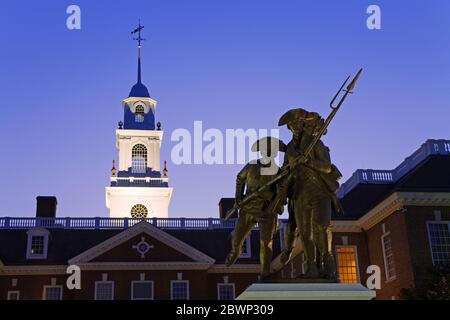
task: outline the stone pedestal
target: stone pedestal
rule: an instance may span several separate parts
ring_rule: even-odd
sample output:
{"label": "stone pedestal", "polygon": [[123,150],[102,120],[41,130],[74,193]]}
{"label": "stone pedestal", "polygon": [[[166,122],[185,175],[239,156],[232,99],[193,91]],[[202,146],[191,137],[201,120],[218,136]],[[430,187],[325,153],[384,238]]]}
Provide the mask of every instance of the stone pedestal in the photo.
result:
{"label": "stone pedestal", "polygon": [[323,283],[255,283],[246,289],[242,294],[237,297],[237,300],[370,300],[376,297],[375,291],[369,289],[360,284]]}

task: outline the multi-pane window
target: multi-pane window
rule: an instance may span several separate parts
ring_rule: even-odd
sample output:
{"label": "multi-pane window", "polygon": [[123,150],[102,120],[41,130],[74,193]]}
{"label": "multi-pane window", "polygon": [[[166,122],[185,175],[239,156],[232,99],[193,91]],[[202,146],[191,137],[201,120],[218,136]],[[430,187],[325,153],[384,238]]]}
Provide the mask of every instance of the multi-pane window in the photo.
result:
{"label": "multi-pane window", "polygon": [[356,247],[352,246],[336,246],[336,254],[339,278],[341,283],[353,284],[358,283],[359,279],[358,268],[358,263],[357,256]]}
{"label": "multi-pane window", "polygon": [[233,300],[235,297],[235,287],[233,283],[219,283],[218,286],[218,300]]}
{"label": "multi-pane window", "polygon": [[44,250],[45,240],[44,236],[32,236],[31,239],[31,254],[36,255],[42,255],[44,254]]}
{"label": "multi-pane window", "polygon": [[137,105],[135,109],[135,122],[142,123],[144,120],[144,107],[141,105]]}
{"label": "multi-pane window", "polygon": [[62,298],[62,286],[45,286],[44,289],[44,299],[47,300],[61,300]]}
{"label": "multi-pane window", "polygon": [[113,281],[98,281],[96,282],[95,283],[95,300],[113,300],[114,298],[114,285]]}
{"label": "multi-pane window", "polygon": [[137,144],[133,146],[132,151],[132,172],[135,173],[144,173],[146,172],[147,164],[147,149],[144,145],[140,144]]}
{"label": "multi-pane window", "polygon": [[171,299],[174,300],[188,300],[189,298],[189,285],[188,281],[182,280],[177,280],[175,281],[171,281]]}
{"label": "multi-pane window", "polygon": [[134,218],[146,218],[148,214],[148,210],[144,205],[140,204],[135,204],[131,209],[131,216]]}
{"label": "multi-pane window", "polygon": [[19,300],[20,292],[18,291],[8,291],[7,296],[7,300]]}
{"label": "multi-pane window", "polygon": [[446,223],[438,222],[440,223],[429,222],[427,225],[430,245],[433,263],[435,265],[450,265],[450,224]]}
{"label": "multi-pane window", "polygon": [[150,300],[154,299],[153,294],[153,281],[133,281],[132,284],[132,299],[135,300]]}
{"label": "multi-pane window", "polygon": [[27,230],[27,236],[26,259],[46,259],[47,257],[48,246],[49,236],[49,231],[44,228],[39,227],[35,228]]}
{"label": "multi-pane window", "polygon": [[386,278],[386,280],[390,280],[395,278],[396,274],[394,256],[392,245],[392,241],[390,233],[386,233],[381,237],[383,253],[385,270]]}

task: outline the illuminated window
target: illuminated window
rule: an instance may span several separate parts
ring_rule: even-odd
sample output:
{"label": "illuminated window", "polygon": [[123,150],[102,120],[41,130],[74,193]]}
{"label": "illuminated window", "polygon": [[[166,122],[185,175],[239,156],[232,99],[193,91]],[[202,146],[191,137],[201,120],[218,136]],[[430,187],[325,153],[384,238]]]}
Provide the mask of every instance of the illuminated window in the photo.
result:
{"label": "illuminated window", "polygon": [[441,222],[437,223],[433,222],[428,222],[427,225],[432,258],[434,265],[450,265],[450,224]]}
{"label": "illuminated window", "polygon": [[359,275],[357,253],[355,246],[336,246],[336,253],[337,261],[338,273],[341,283],[353,284],[359,282]]}
{"label": "illuminated window", "polygon": [[218,300],[234,300],[235,298],[235,287],[234,283],[219,283],[218,286]]}
{"label": "illuminated window", "polygon": [[144,107],[141,105],[137,105],[135,109],[135,122],[142,123],[144,120]]}
{"label": "illuminated window", "polygon": [[44,300],[62,300],[62,286],[44,286],[44,291],[43,296]]}
{"label": "illuminated window", "polygon": [[136,144],[132,149],[132,172],[135,173],[144,173],[146,172],[147,164],[147,149],[144,145],[140,144]]}
{"label": "illuminated window", "polygon": [[132,300],[150,300],[154,299],[153,294],[153,281],[132,281]]}
{"label": "illuminated window", "polygon": [[172,281],[171,282],[171,299],[174,300],[189,300],[189,282],[186,280],[174,280]]}
{"label": "illuminated window", "polygon": [[147,209],[144,205],[140,204],[135,204],[131,209],[131,216],[134,218],[146,218],[148,214],[148,210]]}
{"label": "illuminated window", "polygon": [[114,298],[114,282],[112,281],[96,281],[95,284],[95,300],[113,300]]}
{"label": "illuminated window", "polygon": [[396,274],[394,256],[391,237],[389,232],[388,232],[381,237],[382,246],[384,262],[386,278],[386,280],[391,280],[395,278]]}

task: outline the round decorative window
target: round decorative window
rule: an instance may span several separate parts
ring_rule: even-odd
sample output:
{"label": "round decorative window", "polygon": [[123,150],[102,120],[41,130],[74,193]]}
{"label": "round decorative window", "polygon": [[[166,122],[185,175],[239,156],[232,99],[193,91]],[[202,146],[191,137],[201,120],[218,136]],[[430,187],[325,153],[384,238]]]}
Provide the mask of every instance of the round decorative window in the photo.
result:
{"label": "round decorative window", "polygon": [[135,204],[131,209],[131,214],[132,218],[146,218],[148,214],[148,210],[144,205],[140,204]]}

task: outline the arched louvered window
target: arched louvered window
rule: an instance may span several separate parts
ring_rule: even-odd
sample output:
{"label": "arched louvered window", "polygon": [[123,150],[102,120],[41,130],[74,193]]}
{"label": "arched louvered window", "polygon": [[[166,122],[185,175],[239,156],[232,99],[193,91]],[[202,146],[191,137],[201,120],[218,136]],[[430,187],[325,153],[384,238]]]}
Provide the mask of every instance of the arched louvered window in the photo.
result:
{"label": "arched louvered window", "polygon": [[131,209],[131,214],[132,218],[146,218],[148,214],[148,210],[144,205],[140,204],[135,204]]}
{"label": "arched louvered window", "polygon": [[135,109],[135,122],[142,123],[144,120],[144,107],[141,105],[137,105]]}
{"label": "arched louvered window", "polygon": [[146,172],[147,164],[147,149],[144,145],[140,144],[136,144],[132,149],[132,172],[135,173],[144,173]]}

